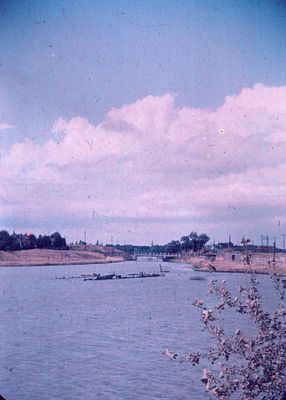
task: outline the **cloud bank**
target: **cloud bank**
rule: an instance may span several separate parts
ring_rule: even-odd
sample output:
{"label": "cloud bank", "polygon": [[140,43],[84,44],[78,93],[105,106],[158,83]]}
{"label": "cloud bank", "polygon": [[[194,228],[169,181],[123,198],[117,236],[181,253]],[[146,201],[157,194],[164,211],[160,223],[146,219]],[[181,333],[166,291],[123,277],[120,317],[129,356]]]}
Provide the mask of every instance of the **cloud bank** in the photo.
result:
{"label": "cloud bank", "polygon": [[252,88],[245,88],[238,95],[226,97],[223,105],[214,110],[176,106],[176,95],[148,96],[124,107],[111,109],[102,122],[96,126],[86,119],[78,116],[68,120],[60,118],[54,123],[49,140],[39,145],[28,139],[14,145],[1,159],[1,195],[3,220],[13,227],[20,221],[23,226],[44,228],[48,224],[71,231],[87,228],[100,237],[100,229],[105,236],[113,233],[123,239],[144,242],[152,234],[158,242],[172,239],[172,235],[184,234],[193,229],[202,230],[225,239],[228,233],[258,235],[277,226],[286,228],[286,184],[286,87],[268,87],[258,83]]}

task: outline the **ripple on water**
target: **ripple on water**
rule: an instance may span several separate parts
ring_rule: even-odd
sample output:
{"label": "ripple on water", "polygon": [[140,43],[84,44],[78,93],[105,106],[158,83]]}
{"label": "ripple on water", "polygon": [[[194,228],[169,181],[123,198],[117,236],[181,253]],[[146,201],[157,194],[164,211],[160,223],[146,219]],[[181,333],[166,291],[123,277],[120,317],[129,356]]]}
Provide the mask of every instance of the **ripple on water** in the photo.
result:
{"label": "ripple on water", "polygon": [[[192,305],[193,298],[206,296],[207,281],[188,280],[193,271],[182,271],[181,266],[170,264],[171,272],[163,278],[125,280],[119,281],[85,282],[81,280],[54,280],[55,276],[67,276],[106,271],[121,273],[145,271],[159,272],[159,264],[147,262],[130,262],[111,265],[66,266],[5,268],[0,269],[0,310],[1,314],[0,351],[0,379],[2,395],[9,400],[72,400],[78,398],[86,400],[97,399],[115,400],[158,399],[202,400],[209,399],[199,381],[200,371],[188,365],[170,361],[160,354],[168,347],[184,355],[191,349],[202,349],[209,344],[208,338],[202,334],[197,312]],[[237,287],[237,281],[246,278],[231,273],[228,280]]]}

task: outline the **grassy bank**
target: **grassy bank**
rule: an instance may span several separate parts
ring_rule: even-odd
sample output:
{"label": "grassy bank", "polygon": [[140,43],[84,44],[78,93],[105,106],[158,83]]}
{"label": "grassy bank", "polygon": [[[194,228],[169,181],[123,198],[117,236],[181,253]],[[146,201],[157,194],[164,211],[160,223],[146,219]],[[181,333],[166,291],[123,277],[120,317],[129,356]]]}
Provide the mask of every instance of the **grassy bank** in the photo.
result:
{"label": "grassy bank", "polygon": [[89,264],[108,263],[125,261],[129,258],[123,253],[115,252],[107,254],[102,251],[66,250],[36,249],[30,249],[32,250],[9,251],[11,252],[4,251],[0,251],[0,266],[33,266],[56,265],[81,264]]}

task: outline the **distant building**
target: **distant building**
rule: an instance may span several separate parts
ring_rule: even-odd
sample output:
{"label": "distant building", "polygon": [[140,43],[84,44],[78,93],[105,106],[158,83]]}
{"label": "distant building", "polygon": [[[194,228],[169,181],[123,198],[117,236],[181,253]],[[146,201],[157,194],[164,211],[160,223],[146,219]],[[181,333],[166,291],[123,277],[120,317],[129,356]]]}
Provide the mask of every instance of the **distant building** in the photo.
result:
{"label": "distant building", "polygon": [[233,261],[240,262],[242,260],[243,256],[242,252],[238,251],[235,251],[227,250],[222,253],[224,261]]}

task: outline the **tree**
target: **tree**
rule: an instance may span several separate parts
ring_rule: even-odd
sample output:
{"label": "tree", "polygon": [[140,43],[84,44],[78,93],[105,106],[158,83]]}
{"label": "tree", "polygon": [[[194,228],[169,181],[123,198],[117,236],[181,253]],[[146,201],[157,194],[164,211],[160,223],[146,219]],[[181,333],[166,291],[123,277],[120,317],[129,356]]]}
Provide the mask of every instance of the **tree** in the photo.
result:
{"label": "tree", "polygon": [[33,233],[25,234],[16,234],[14,231],[11,236],[5,229],[0,232],[0,250],[7,251],[12,251],[24,249],[24,250],[37,248],[42,249],[44,248],[65,249],[67,248],[66,241],[57,231],[50,236],[44,235],[45,236],[39,235],[37,239]]}
{"label": "tree", "polygon": [[173,254],[179,253],[181,250],[181,245],[180,241],[176,241],[174,240],[169,243],[168,242],[167,248],[167,252]]}
{"label": "tree", "polygon": [[31,233],[27,235],[28,237],[27,248],[32,249],[36,247],[36,236],[33,234]]}
{"label": "tree", "polygon": [[6,230],[2,230],[1,232],[0,230],[0,250],[7,251],[5,250],[10,250],[10,247],[12,243],[12,240],[9,234]]}
{"label": "tree", "polygon": [[191,245],[190,236],[183,236],[183,238],[182,236],[180,240],[181,242],[181,247],[183,251],[189,251],[191,247]]}
{"label": "tree", "polygon": [[198,233],[193,231],[192,231],[189,236],[190,240],[190,248],[195,252],[201,250],[209,240],[210,238],[205,233],[198,235]]}
{"label": "tree", "polygon": [[47,248],[47,249],[51,248],[51,240],[50,236],[46,235],[44,235],[42,241],[43,239],[43,248]]}
{"label": "tree", "polygon": [[20,240],[18,240],[18,238],[13,236],[13,235],[10,236],[11,240],[11,244],[9,246],[8,250],[12,251],[16,251],[21,249]]}
{"label": "tree", "polygon": [[209,236],[204,233],[202,234],[200,234],[198,238],[198,246],[199,248],[197,249],[201,250],[210,239]]}
{"label": "tree", "polygon": [[67,247],[66,244],[66,240],[63,238],[61,236],[57,231],[50,236],[51,243],[51,247],[57,249],[62,249]]}
{"label": "tree", "polygon": [[[206,331],[210,334],[215,343],[206,353],[190,353],[186,359],[196,366],[203,357],[207,358],[211,364],[215,365],[220,372],[215,373],[204,368],[201,380],[214,399],[225,400],[230,399],[233,394],[238,398],[242,400],[286,400],[286,322],[285,281],[273,274],[272,279],[279,306],[271,313],[263,309],[261,296],[258,289],[258,281],[254,273],[250,273],[250,286],[246,287],[239,286],[238,295],[233,295],[227,287],[224,280],[220,285],[216,279],[210,282],[209,292],[218,298],[217,306],[211,310],[203,300],[196,299],[193,304],[200,310],[202,322]],[[254,327],[252,336],[238,327],[233,334],[227,334],[224,329],[222,320],[227,309],[248,318]],[[245,265],[250,266],[250,260],[247,248],[249,240],[242,239],[242,243],[245,250]]]}
{"label": "tree", "polygon": [[39,235],[36,241],[36,244],[37,248],[41,249],[44,248],[43,236],[41,235]]}

